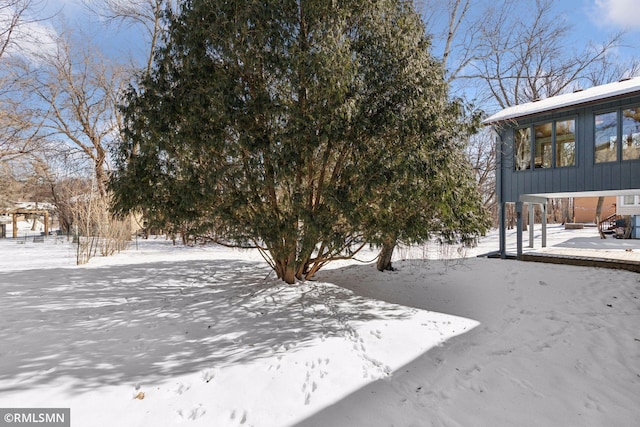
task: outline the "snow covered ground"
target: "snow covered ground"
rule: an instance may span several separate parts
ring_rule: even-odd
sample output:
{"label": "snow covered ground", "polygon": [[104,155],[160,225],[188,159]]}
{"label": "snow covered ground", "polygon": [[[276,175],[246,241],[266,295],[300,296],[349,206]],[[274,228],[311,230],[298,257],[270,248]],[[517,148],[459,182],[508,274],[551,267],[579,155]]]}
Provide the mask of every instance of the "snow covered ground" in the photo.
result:
{"label": "snow covered ground", "polygon": [[[42,244],[29,239],[0,241],[0,407],[71,407],[72,426],[562,426],[632,426],[640,420],[640,275],[624,271],[479,258],[474,255],[497,249],[497,234],[491,233],[475,250],[459,251],[434,245],[397,251],[396,272],[378,273],[370,262],[340,262],[318,273],[317,281],[288,286],[277,281],[257,252],[215,247],[184,248],[162,239],[134,242],[128,251],[109,258],[95,258],[87,265],[76,268],[74,247],[64,239],[49,238]],[[564,231],[561,227],[549,227],[549,250],[640,260],[640,241],[599,240],[594,229]],[[374,253],[365,253],[360,258],[371,262]]]}

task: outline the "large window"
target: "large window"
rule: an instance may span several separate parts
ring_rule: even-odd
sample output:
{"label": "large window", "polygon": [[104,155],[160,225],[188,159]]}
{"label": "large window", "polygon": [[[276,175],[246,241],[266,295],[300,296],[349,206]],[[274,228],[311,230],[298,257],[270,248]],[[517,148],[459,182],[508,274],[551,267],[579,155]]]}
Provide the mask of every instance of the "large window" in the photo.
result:
{"label": "large window", "polygon": [[552,122],[534,126],[535,143],[535,168],[552,168],[552,147],[553,141]]}
{"label": "large window", "polygon": [[556,152],[556,166],[559,167],[571,166],[575,165],[575,120],[568,120],[564,121],[560,121],[556,122],[555,132]]}
{"label": "large window", "polygon": [[622,111],[622,160],[631,160],[640,159],[640,107],[630,109],[626,109]]}
{"label": "large window", "polygon": [[618,136],[617,117],[617,112],[607,112],[609,113],[600,114],[595,116],[595,162],[598,163],[617,161]]}
{"label": "large window", "polygon": [[525,170],[531,168],[531,132],[530,128],[515,129],[515,142],[514,146],[515,152],[514,151],[515,161],[515,170]]}
{"label": "large window", "polygon": [[640,159],[640,107],[625,109],[595,115],[595,149],[594,156],[595,163],[615,162],[620,159],[625,160],[636,160]]}
{"label": "large window", "polygon": [[515,129],[514,138],[515,170],[522,170],[530,169],[533,165],[536,169],[547,168],[574,166],[576,161],[576,154],[575,119],[569,119],[536,124],[530,127]]}

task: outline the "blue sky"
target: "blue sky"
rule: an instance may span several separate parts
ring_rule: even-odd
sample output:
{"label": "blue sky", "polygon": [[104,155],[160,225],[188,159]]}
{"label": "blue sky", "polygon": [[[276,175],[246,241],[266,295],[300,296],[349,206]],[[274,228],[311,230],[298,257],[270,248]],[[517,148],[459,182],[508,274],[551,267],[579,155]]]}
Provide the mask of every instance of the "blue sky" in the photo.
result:
{"label": "blue sky", "polygon": [[610,34],[623,30],[627,31],[625,38],[625,46],[620,48],[622,54],[640,57],[640,0],[564,0],[556,2],[572,25],[575,36],[577,42],[581,40],[591,40],[596,41],[605,39]]}
{"label": "blue sky", "polygon": [[[553,5],[557,12],[559,17],[564,19],[571,25],[574,45],[569,47],[578,49],[589,41],[597,43],[603,41],[611,34],[626,28],[628,32],[625,38],[625,45],[617,49],[621,58],[632,56],[640,59],[640,0],[556,0]],[[82,27],[85,35],[91,37],[105,49],[113,55],[121,56],[145,54],[144,43],[140,39],[141,32],[130,28],[112,25],[108,27],[104,26],[96,17],[92,17],[80,0],[42,0],[44,6],[40,12],[40,16],[50,16],[54,13],[61,12],[61,16],[66,20],[70,28]],[[533,4],[533,0],[516,0],[524,7]],[[473,0],[481,3],[483,0]]]}
{"label": "blue sky", "polygon": [[[640,44],[636,41],[640,39],[640,0],[555,0],[552,7],[560,19],[564,19],[571,28],[571,33],[576,44],[575,48],[583,46],[589,41],[598,42],[605,40],[609,35],[623,30],[627,31],[626,41],[629,46],[624,48],[627,53],[640,57]],[[517,5],[526,14],[526,8],[534,9],[535,0],[515,0]],[[500,0],[471,0],[473,4],[479,5],[486,4],[496,4]],[[423,0],[423,2],[440,4],[449,2],[451,0]],[[429,11],[425,10],[422,12],[426,15]],[[442,17],[439,22],[442,24]],[[421,0],[416,0],[418,4]]]}

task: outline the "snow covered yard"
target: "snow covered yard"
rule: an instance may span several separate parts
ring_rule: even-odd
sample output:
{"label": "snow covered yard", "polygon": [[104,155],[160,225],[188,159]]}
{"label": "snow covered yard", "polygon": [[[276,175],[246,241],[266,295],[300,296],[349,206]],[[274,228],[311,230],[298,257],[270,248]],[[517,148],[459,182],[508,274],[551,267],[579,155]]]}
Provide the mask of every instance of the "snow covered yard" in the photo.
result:
{"label": "snow covered yard", "polygon": [[[345,261],[319,273],[317,280],[292,287],[277,282],[257,253],[217,247],[178,248],[163,240],[142,241],[115,257],[93,259],[89,266],[75,267],[73,249],[67,242],[51,239],[44,243],[0,241],[0,407],[71,407],[72,426],[198,426],[541,426],[629,426],[640,420],[640,275],[623,271],[474,258],[475,253],[498,248],[493,234],[466,258],[451,250],[452,259],[436,260],[443,252],[433,248],[399,251],[396,272],[381,274],[371,265]],[[583,234],[556,231],[550,235],[559,242],[585,238]]]}

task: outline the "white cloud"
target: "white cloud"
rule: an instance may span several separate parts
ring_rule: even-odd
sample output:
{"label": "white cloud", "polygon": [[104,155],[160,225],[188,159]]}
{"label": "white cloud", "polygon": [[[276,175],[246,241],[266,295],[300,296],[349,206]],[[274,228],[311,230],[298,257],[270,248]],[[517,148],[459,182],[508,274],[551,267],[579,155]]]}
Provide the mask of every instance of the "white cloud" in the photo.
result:
{"label": "white cloud", "polygon": [[50,53],[56,50],[58,37],[56,31],[51,27],[41,23],[34,22],[30,22],[22,26],[16,36],[16,54],[19,54],[33,62],[39,62],[39,57],[46,53]]}
{"label": "white cloud", "polygon": [[640,0],[595,0],[598,16],[605,19],[611,24],[619,27],[640,29],[640,19],[638,16],[638,11],[640,8]]}
{"label": "white cloud", "polygon": [[[9,55],[19,55],[33,61],[40,53],[50,51],[56,47],[57,33],[46,21],[42,21],[34,18],[30,18],[25,14],[20,17],[15,25],[11,34],[10,42],[5,53]],[[4,30],[2,37],[6,38],[9,34],[7,30],[12,24],[15,12],[8,8],[0,10],[0,28]],[[3,43],[6,40],[2,39]]]}

